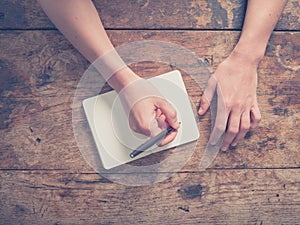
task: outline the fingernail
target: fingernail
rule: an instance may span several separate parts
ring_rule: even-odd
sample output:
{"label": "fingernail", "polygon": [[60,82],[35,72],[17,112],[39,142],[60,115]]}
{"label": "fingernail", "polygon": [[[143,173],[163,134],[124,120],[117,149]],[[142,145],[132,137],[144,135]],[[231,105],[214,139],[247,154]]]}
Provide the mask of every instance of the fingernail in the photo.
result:
{"label": "fingernail", "polygon": [[221,150],[223,151],[227,151],[227,147],[222,147]]}
{"label": "fingernail", "polygon": [[182,124],[180,122],[176,122],[175,124],[176,125],[172,127],[176,130],[180,128],[180,124]]}
{"label": "fingernail", "polygon": [[209,144],[212,145],[216,145],[218,141],[216,140],[209,140]]}
{"label": "fingernail", "polygon": [[218,143],[215,141],[211,141],[210,144],[212,145],[216,145]]}
{"label": "fingernail", "polygon": [[237,146],[237,143],[235,142],[230,145],[234,147]]}
{"label": "fingernail", "polygon": [[203,112],[203,108],[201,106],[198,111],[198,113],[202,113]]}

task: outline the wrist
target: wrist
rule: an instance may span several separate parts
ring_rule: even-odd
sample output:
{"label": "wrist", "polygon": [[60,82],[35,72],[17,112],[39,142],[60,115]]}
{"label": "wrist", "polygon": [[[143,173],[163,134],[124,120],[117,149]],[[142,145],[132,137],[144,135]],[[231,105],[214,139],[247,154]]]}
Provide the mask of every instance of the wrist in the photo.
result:
{"label": "wrist", "polygon": [[263,58],[264,54],[260,53],[262,52],[252,51],[252,49],[247,46],[239,46],[237,45],[233,50],[230,55],[230,57],[236,58],[254,66],[258,66],[258,65]]}
{"label": "wrist", "polygon": [[241,36],[241,38],[237,44],[236,45],[231,54],[232,55],[239,57],[240,57],[246,60],[250,63],[254,65],[258,66],[259,62],[263,59],[265,51],[266,45],[267,44],[263,44],[258,41],[253,39],[249,39],[243,38]]}
{"label": "wrist", "polygon": [[134,81],[141,79],[138,75],[133,72],[128,66],[125,67],[115,73],[114,74],[109,80],[108,78],[108,84],[118,92],[120,92],[123,88],[127,86]]}

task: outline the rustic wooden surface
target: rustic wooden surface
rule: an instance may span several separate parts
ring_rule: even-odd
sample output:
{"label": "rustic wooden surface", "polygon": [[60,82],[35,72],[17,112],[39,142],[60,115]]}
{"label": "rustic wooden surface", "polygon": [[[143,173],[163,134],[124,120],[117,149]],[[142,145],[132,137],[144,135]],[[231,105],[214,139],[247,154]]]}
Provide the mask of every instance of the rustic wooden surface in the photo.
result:
{"label": "rustic wooden surface", "polygon": [[107,181],[96,174],[76,173],[65,171],[5,171],[1,172],[1,200],[2,206],[1,214],[6,217],[2,224],[162,224],[293,224],[297,224],[299,220],[300,188],[300,170],[290,169],[283,169],[241,170],[216,170],[199,173],[178,173],[167,180],[149,187],[128,187]]}
{"label": "rustic wooden surface", "polygon": [[[246,0],[234,0],[230,1],[214,0],[187,0],[183,1],[179,0],[166,1],[162,0],[113,0],[94,0],[96,6],[106,27],[112,29],[221,29],[241,29],[243,21],[246,4]],[[0,28],[9,29],[54,29],[53,25],[48,19],[34,0],[2,0],[0,11]],[[298,0],[289,0],[280,20],[276,28],[278,30],[299,30],[300,26],[300,5]],[[18,16],[15,16],[16,12]]]}
{"label": "rustic wooden surface", "polygon": [[[0,3],[0,157],[0,224],[162,224],[288,224],[298,224],[300,220],[300,195],[299,112],[300,100],[299,53],[300,43],[299,22],[299,1],[290,0],[278,24],[268,46],[265,59],[260,63],[259,72],[258,97],[263,119],[258,129],[250,133],[245,141],[236,148],[224,153],[219,154],[208,170],[199,172],[198,165],[204,151],[210,128],[210,114],[200,119],[199,125],[201,136],[194,155],[180,171],[165,181],[146,187],[129,187],[112,182],[94,172],[82,157],[76,143],[72,129],[72,103],[77,84],[89,64],[51,24],[35,1],[21,1],[5,0]],[[130,41],[147,40],[159,40],[173,42],[194,51],[212,71],[231,51],[238,38],[245,8],[245,1],[233,1],[229,4],[222,1],[174,1],[172,8],[164,1],[123,1],[95,1],[106,27],[111,29],[108,34],[116,46]],[[156,75],[173,69],[172,65],[144,62],[132,66],[135,71],[143,76]],[[183,76],[191,100],[197,106],[203,89],[187,76]],[[170,153],[164,152],[149,157],[147,161],[141,160],[136,164],[154,163],[165,158]]]}

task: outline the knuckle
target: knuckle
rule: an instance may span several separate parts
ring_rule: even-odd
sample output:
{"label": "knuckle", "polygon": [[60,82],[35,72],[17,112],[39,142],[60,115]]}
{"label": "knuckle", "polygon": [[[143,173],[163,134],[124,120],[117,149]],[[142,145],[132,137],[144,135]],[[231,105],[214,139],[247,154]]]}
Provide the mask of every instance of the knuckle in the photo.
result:
{"label": "knuckle", "polygon": [[258,115],[257,116],[256,121],[259,122],[260,122],[262,118],[261,114],[260,114]]}
{"label": "knuckle", "polygon": [[244,124],[242,125],[241,126],[241,130],[245,132],[249,130],[250,128],[250,124]]}
{"label": "knuckle", "polygon": [[230,111],[232,107],[232,103],[229,101],[224,101],[225,109],[229,111]]}
{"label": "knuckle", "polygon": [[227,138],[224,138],[222,142],[222,145],[227,146],[231,143],[230,142]]}
{"label": "knuckle", "polygon": [[237,100],[235,103],[235,107],[238,108],[243,108],[244,104],[244,102],[240,100]]}
{"label": "knuckle", "polygon": [[251,129],[255,129],[258,125],[258,123],[252,123],[250,127]]}
{"label": "knuckle", "polygon": [[260,123],[261,119],[262,118],[256,118],[255,117],[254,122],[256,126]]}
{"label": "knuckle", "polygon": [[170,118],[173,119],[177,118],[177,114],[176,110],[172,108],[172,110],[170,110],[169,115]]}
{"label": "knuckle", "polygon": [[160,97],[156,97],[156,101],[159,102],[160,107],[166,107],[168,104],[168,102],[164,99]]}
{"label": "knuckle", "polygon": [[223,146],[227,147],[231,144],[230,143],[229,141],[223,141],[222,145],[225,145]]}
{"label": "knuckle", "polygon": [[164,112],[168,114],[165,116],[171,119],[176,119],[177,117],[177,113],[173,106],[168,102],[165,100],[161,100],[160,105],[161,108],[166,109],[168,110],[164,110],[166,111]]}
{"label": "knuckle", "polygon": [[228,129],[228,133],[232,135],[236,135],[238,133],[239,129],[236,127],[231,127]]}
{"label": "knuckle", "polygon": [[224,125],[220,124],[216,126],[216,130],[221,133],[222,132],[224,132],[226,128],[225,127]]}

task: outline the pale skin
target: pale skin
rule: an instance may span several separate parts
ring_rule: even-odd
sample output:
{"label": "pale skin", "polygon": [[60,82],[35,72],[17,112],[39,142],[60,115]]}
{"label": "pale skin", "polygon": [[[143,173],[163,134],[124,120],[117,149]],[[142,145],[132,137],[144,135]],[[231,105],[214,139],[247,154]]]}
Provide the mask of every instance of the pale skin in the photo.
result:
{"label": "pale skin", "polygon": [[[46,13],[55,25],[82,55],[92,63],[97,59],[106,53],[111,51],[115,48],[110,41],[104,29],[100,18],[91,0],[39,0],[39,2]],[[176,136],[179,125],[177,121],[177,115],[176,111],[169,102],[162,98],[156,97],[148,97],[136,103],[132,109],[129,119],[130,127],[135,131],[144,134],[148,136],[157,134],[161,129],[165,129],[169,123],[169,125],[176,129],[165,137],[159,144],[164,145],[172,141]],[[126,86],[140,78],[139,76],[132,71],[129,67],[125,67],[114,74],[107,82],[119,93]],[[157,121],[158,127],[150,126],[153,124],[153,120]]]}
{"label": "pale skin", "polygon": [[209,97],[218,89],[220,95],[218,99],[218,107],[215,127],[211,135],[210,140],[213,144],[226,131],[221,147],[223,151],[227,150],[229,146],[236,146],[238,142],[242,140],[248,131],[257,127],[261,119],[261,114],[258,106],[256,93],[257,83],[257,70],[260,60],[263,58],[268,41],[275,26],[287,1],[285,0],[249,0],[242,33],[238,42],[232,52],[218,67],[208,84],[205,91],[208,94],[203,95],[200,101],[199,115],[204,115],[208,109],[210,104]]}
{"label": "pale skin", "polygon": [[[217,116],[216,123],[210,138],[211,144],[217,141],[225,131],[226,132],[221,146],[222,150],[226,150],[230,145],[234,146],[243,139],[248,130],[256,128],[261,118],[261,116],[258,106],[256,93],[257,81],[257,68],[260,61],[263,58],[267,43],[274,28],[286,3],[286,0],[248,0],[247,10],[242,33],[238,42],[230,55],[220,64],[206,87],[205,94],[201,97],[200,104],[199,114],[204,115],[209,108],[211,97],[215,91],[219,92]],[[44,10],[51,20],[64,35],[85,58],[92,62],[114,48],[107,35],[93,3],[89,0],[38,0]],[[172,141],[176,136],[179,125],[177,121],[176,111],[165,99],[153,97],[149,97],[140,101],[134,105],[129,121],[131,128],[136,131],[148,135],[152,134],[149,125],[153,119],[156,119],[162,130],[168,124],[176,130],[172,132],[159,144],[164,145]],[[118,92],[131,83],[141,78],[128,67],[126,67],[115,73],[107,82]]]}

